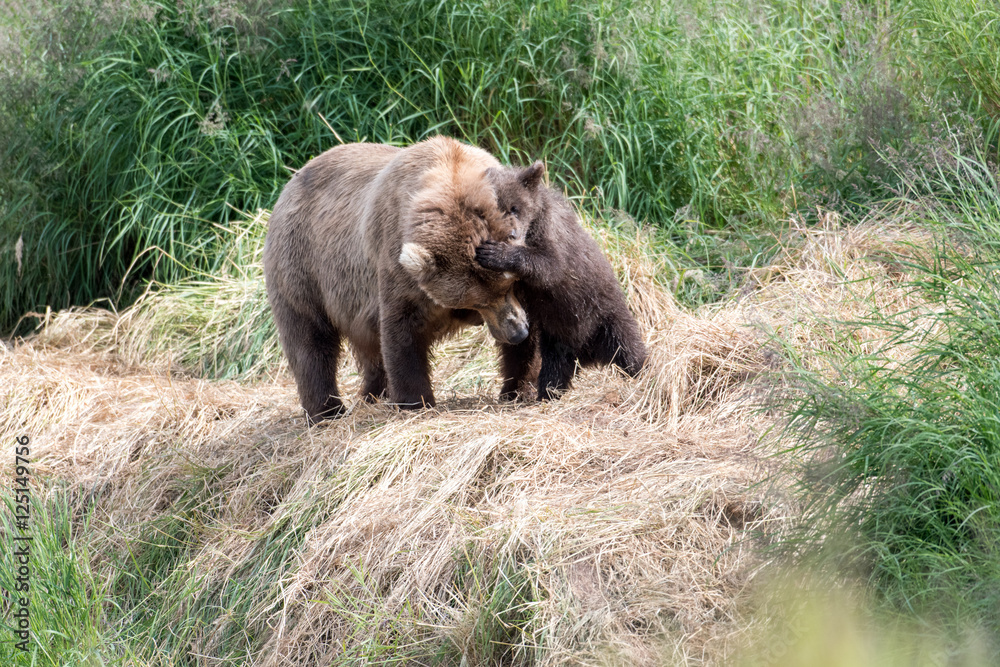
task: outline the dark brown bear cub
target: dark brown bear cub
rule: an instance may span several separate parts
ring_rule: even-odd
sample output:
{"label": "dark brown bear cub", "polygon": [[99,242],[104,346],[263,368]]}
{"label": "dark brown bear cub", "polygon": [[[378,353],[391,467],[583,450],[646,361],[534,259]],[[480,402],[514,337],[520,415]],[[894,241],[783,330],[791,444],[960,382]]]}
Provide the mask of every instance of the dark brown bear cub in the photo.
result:
{"label": "dark brown bear cub", "polygon": [[538,379],[538,399],[543,400],[556,398],[570,386],[578,359],[583,367],[613,364],[634,377],[644,365],[647,354],[637,323],[628,308],[621,288],[608,261],[593,238],[582,228],[571,205],[558,193],[542,183],[544,168],[540,161],[527,168],[491,168],[487,172],[501,211],[519,221],[518,228],[527,228],[523,246],[486,240],[476,249],[476,261],[485,268],[514,274],[521,281],[514,286],[518,297],[528,316],[530,335],[522,344],[501,344],[501,368],[504,379],[500,397],[508,401],[516,398],[518,389],[529,375],[537,352],[542,356]]}

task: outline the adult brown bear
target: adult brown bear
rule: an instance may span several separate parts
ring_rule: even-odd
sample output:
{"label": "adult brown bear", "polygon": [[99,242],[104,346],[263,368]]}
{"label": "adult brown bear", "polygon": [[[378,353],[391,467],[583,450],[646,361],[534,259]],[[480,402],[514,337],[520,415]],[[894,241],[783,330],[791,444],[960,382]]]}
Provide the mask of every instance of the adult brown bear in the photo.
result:
{"label": "adult brown bear", "polygon": [[578,360],[582,366],[614,364],[631,376],[635,376],[645,364],[647,353],[637,323],[628,308],[621,288],[608,261],[593,238],[582,228],[572,207],[561,195],[543,183],[544,167],[540,161],[528,168],[491,168],[486,174],[495,190],[499,207],[514,226],[527,225],[524,244],[514,244],[487,239],[476,251],[476,259],[483,267],[516,275],[519,279],[516,292],[528,315],[531,335],[523,342],[501,341],[501,370],[504,378],[500,399],[513,400],[536,366],[536,357],[540,351],[541,361],[537,384],[539,401],[556,398],[570,386]]}
{"label": "adult brown bear", "polygon": [[340,415],[344,409],[335,379],[342,337],[350,341],[363,376],[363,395],[366,401],[385,396],[405,409],[435,405],[428,366],[431,343],[464,325],[486,322],[496,340],[515,345],[528,335],[526,316],[512,290],[513,275],[484,269],[474,261],[475,247],[488,240],[524,243],[519,221],[501,214],[484,172],[500,164],[485,151],[441,136],[404,148],[364,143],[336,146],[308,162],[286,185],[272,211],[263,256],[268,295],[281,342],[310,422]]}

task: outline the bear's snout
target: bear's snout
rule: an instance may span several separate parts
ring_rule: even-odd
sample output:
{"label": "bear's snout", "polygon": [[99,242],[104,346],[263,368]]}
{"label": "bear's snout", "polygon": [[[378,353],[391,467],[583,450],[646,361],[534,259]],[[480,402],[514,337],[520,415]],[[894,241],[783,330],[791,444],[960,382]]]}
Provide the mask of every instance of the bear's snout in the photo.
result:
{"label": "bear's snout", "polygon": [[528,335],[528,319],[524,310],[512,292],[509,292],[503,302],[496,309],[484,310],[480,311],[492,336],[499,342],[503,344],[515,345],[525,340]]}
{"label": "bear's snout", "polygon": [[519,344],[527,338],[529,332],[526,320],[522,322],[514,319],[511,315],[512,323],[512,333],[507,343],[513,345]]}

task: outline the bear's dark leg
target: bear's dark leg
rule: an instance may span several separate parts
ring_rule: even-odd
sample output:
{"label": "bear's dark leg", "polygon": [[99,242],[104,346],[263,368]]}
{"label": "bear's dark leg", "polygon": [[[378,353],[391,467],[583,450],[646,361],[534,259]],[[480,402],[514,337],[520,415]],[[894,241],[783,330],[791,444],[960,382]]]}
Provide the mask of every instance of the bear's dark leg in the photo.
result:
{"label": "bear's dark leg", "polygon": [[635,377],[641,371],[645,364],[647,356],[647,351],[637,324],[631,314],[626,312],[625,314],[613,319],[609,324],[609,336],[614,345],[614,352],[611,362],[631,377]]}
{"label": "bear's dark leg", "polygon": [[541,369],[539,373],[538,388],[538,400],[549,400],[558,399],[562,393],[570,388],[576,365],[576,356],[570,347],[543,331],[540,336]]}
{"label": "bear's dark leg", "polygon": [[527,383],[533,383],[538,372],[538,355],[539,335],[537,327],[532,322],[529,326],[529,335],[525,340],[516,345],[500,344],[500,368],[503,381],[499,398],[503,401],[513,401],[524,395],[521,392]]}
{"label": "bear's dark leg", "polygon": [[[370,338],[356,338],[351,341],[354,354],[363,378],[363,383],[360,396],[365,402],[372,403],[386,396],[387,388],[387,378],[382,356],[381,348],[379,339],[377,335]],[[376,319],[371,325],[371,330],[378,332],[378,322]]]}
{"label": "bear's dark leg", "polygon": [[384,365],[387,377],[388,398],[402,409],[418,409],[422,407],[434,407],[435,401],[430,380],[429,352],[431,339],[426,330],[426,317],[416,305],[407,303],[385,304],[380,324]]}
{"label": "bear's dark leg", "polygon": [[372,403],[385,397],[387,392],[387,376],[385,368],[381,361],[364,360],[362,363],[362,372],[364,380],[362,391],[362,397],[367,402]]}
{"label": "bear's dark leg", "polygon": [[629,313],[625,316],[612,317],[602,321],[581,352],[580,360],[582,366],[614,364],[632,378],[637,375],[645,363],[647,352],[634,318]]}
{"label": "bear's dark leg", "polygon": [[315,424],[327,419],[339,417],[345,410],[337,389],[336,374],[341,344],[341,336],[324,315],[303,315],[277,304],[272,304],[275,320],[278,325],[280,340],[296,383],[301,403],[306,412],[309,424]]}

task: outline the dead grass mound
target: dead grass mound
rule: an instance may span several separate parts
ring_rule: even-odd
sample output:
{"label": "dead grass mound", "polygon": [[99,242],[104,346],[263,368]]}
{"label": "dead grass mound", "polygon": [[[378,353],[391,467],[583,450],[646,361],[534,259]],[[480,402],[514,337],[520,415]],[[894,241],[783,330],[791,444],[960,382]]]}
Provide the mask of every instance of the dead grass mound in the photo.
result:
{"label": "dead grass mound", "polygon": [[[243,617],[220,613],[212,626],[191,632],[190,653],[215,656],[236,625],[246,622],[254,628],[256,665],[327,665],[354,656],[395,655],[465,664],[700,664],[719,661],[740,632],[738,601],[756,566],[748,535],[780,524],[788,509],[756,483],[767,475],[757,438],[771,423],[757,409],[756,383],[783,363],[767,331],[785,333],[796,346],[819,341],[799,304],[861,304],[869,298],[865,282],[843,280],[863,274],[891,290],[893,267],[866,260],[873,243],[885,243],[885,231],[833,227],[804,230],[770,270],[749,272],[747,286],[722,303],[692,313],[679,307],[662,281],[663,267],[642,237],[597,230],[626,287],[651,349],[650,366],[634,381],[607,370],[582,372],[572,391],[555,404],[499,405],[494,353],[483,331],[471,331],[438,347],[435,375],[439,408],[414,414],[357,402],[345,419],[307,430],[289,377],[279,369],[273,379],[251,383],[205,380],[142,363],[142,358],[113,344],[123,317],[97,310],[55,314],[39,337],[0,352],[3,434],[29,433],[35,445],[36,475],[80,489],[80,505],[92,507],[92,534],[82,536],[103,579],[115,580],[111,555],[137,546],[150,523],[192,507],[199,524],[179,568],[197,574],[200,590],[222,591],[228,582],[261,578]],[[344,366],[346,396],[359,387],[351,366]],[[182,604],[173,613],[178,624],[190,610]]]}

